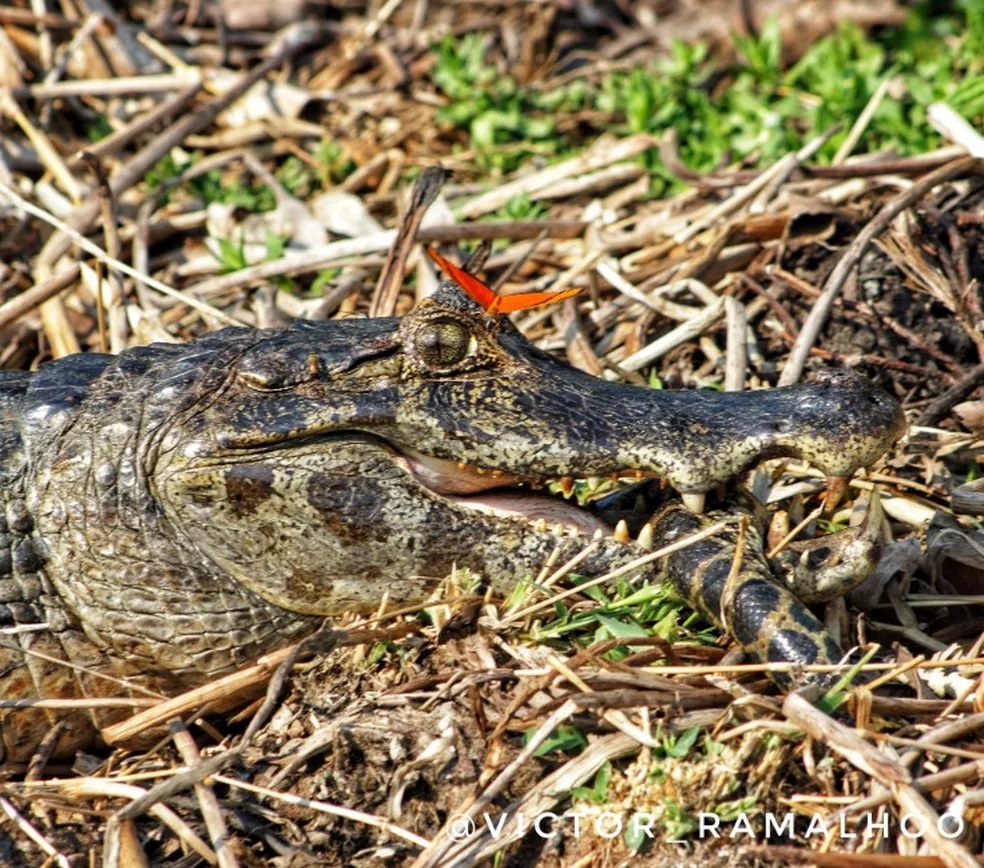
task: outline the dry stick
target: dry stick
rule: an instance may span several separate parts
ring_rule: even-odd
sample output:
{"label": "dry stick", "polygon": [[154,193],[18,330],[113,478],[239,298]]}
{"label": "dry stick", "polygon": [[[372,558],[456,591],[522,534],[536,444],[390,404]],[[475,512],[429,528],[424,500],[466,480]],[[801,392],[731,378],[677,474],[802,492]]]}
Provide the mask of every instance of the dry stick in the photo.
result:
{"label": "dry stick", "polygon": [[34,85],[14,89],[10,92],[17,98],[54,99],[75,96],[124,96],[173,91],[180,87],[196,83],[195,78],[185,73],[167,73],[165,74],[152,74],[101,80],[86,79]]}
{"label": "dry stick", "polygon": [[[143,274],[120,260],[110,256],[97,245],[67,224],[35,205],[22,198],[8,186],[0,181],[0,197],[5,197],[22,210],[41,220],[55,226],[59,231],[51,238],[64,237],[97,259],[164,294],[181,301],[190,307],[229,325],[243,325],[240,321],[148,275]],[[93,198],[97,215],[101,204],[99,198]],[[41,263],[39,257],[39,267],[44,267]]]}
{"label": "dry stick", "polygon": [[614,165],[576,177],[559,181],[534,193],[530,198],[535,201],[541,201],[547,199],[568,199],[580,195],[600,192],[611,189],[622,183],[630,182],[646,174],[646,170],[642,165],[630,163]]}
{"label": "dry stick", "polygon": [[833,164],[841,164],[848,158],[882,102],[892,80],[892,77],[886,77],[881,82],[852,126],[844,140],[839,147],[833,159]]}
{"label": "dry stick", "polygon": [[249,743],[253,737],[272,717],[284,692],[293,669],[302,654],[312,650],[324,655],[344,643],[349,636],[348,631],[339,631],[325,628],[293,646],[291,653],[280,663],[269,682],[263,702],[250,721],[242,737],[241,744]]}
{"label": "dry stick", "polygon": [[422,242],[434,242],[451,243],[466,240],[495,240],[499,239],[520,240],[538,240],[542,238],[568,239],[579,237],[590,224],[586,221],[568,220],[516,220],[518,221],[468,222],[428,226],[420,229],[417,234],[417,239]]}
{"label": "dry stick", "polygon": [[744,386],[747,369],[747,319],[744,305],[732,296],[724,296],[727,329],[726,330],[726,361],[724,383],[724,391],[741,391]]}
{"label": "dry stick", "polygon": [[[921,750],[914,749],[904,752],[900,759],[900,763],[908,767],[922,751],[932,751],[935,746],[973,733],[984,727],[984,713],[978,713],[938,726],[924,734],[917,740],[921,746]],[[984,772],[984,759],[967,764],[938,773],[916,779],[912,784],[921,791],[927,792],[950,785],[973,775],[976,766],[978,773]],[[846,816],[871,810],[884,804],[891,799],[891,793],[880,793],[854,803],[842,809],[831,817],[828,825],[842,822]],[[945,783],[936,783],[934,779],[963,770],[963,776],[950,779]]]}
{"label": "dry stick", "polygon": [[69,868],[70,864],[67,858],[56,849],[30,822],[26,820],[6,798],[0,797],[0,807],[7,816],[9,820],[47,856],[46,865],[52,861],[62,868]]}
{"label": "dry stick", "polygon": [[89,145],[73,159],[80,159],[85,152],[101,158],[120,151],[131,141],[152,127],[168,120],[186,107],[202,88],[202,84],[199,82],[178,92],[170,99],[139,117],[123,128],[118,130],[96,143]]}
{"label": "dry stick", "polygon": [[979,868],[979,864],[967,849],[941,834],[938,814],[920,793],[913,787],[911,775],[899,761],[881,752],[857,735],[855,731],[835,721],[797,693],[791,693],[783,703],[782,710],[787,718],[803,728],[808,735],[831,748],[860,770],[890,789],[902,813],[919,817],[922,828],[922,837],[936,852],[948,868]]}
{"label": "dry stick", "polygon": [[75,262],[64,267],[48,279],[38,283],[4,303],[0,307],[0,329],[4,328],[17,320],[47,300],[53,297],[75,282],[79,276],[79,264]]}
{"label": "dry stick", "polygon": [[[142,179],[148,171],[169,151],[183,142],[188,136],[202,131],[211,125],[219,114],[243,96],[250,88],[291,57],[300,47],[301,43],[282,34],[280,44],[274,52],[222,94],[198,110],[188,113],[167,130],[135,154],[110,180],[110,189],[113,197],[118,198]],[[68,227],[82,233],[88,232],[99,215],[99,200],[90,199],[73,209],[64,221]],[[73,243],[71,236],[64,231],[54,233],[43,247],[38,259],[39,264],[51,266],[66,253]]]}
{"label": "dry stick", "polygon": [[427,847],[431,842],[381,817],[330,804],[322,801],[300,797],[290,793],[281,792],[255,785],[223,775],[214,775],[215,780],[228,786],[296,806],[303,807],[341,818],[363,823],[418,847]]}
{"label": "dry stick", "polygon": [[[111,271],[97,288],[97,297],[101,310],[104,306],[109,320],[109,350],[116,355],[126,349],[128,331],[123,289],[119,275]],[[118,226],[118,211],[117,202],[110,189],[104,166],[100,161],[90,154],[85,153],[81,160],[88,166],[96,181],[96,191],[99,199],[102,218],[106,252],[111,258],[119,259],[121,248]]]}
{"label": "dry stick", "polygon": [[[187,291],[201,298],[212,297],[250,283],[275,277],[290,276],[318,269],[331,262],[392,249],[397,239],[397,230],[387,230],[355,238],[350,238],[302,251],[288,253],[276,261],[260,263],[229,274],[207,279],[188,287]],[[517,221],[485,224],[472,223],[454,224],[419,228],[416,238],[420,243],[451,242],[469,239],[524,239],[535,238],[548,229],[550,236],[561,238],[578,237],[587,224],[577,221]]]}
{"label": "dry stick", "polygon": [[[80,797],[90,797],[99,799],[112,798],[134,799],[144,796],[147,791],[138,786],[117,781],[88,777],[84,778],[61,779],[39,782],[35,785],[15,784],[7,784],[6,786],[29,797],[52,789],[64,798],[76,800]],[[210,864],[215,864],[217,860],[210,848],[174,811],[162,804],[156,804],[150,807],[150,813],[170,829],[184,845],[192,849]],[[111,818],[111,823],[118,815],[114,814]]]}
{"label": "dry stick", "polygon": [[123,708],[127,709],[146,708],[151,709],[160,703],[161,699],[147,698],[132,698],[128,697],[106,698],[91,697],[79,699],[0,699],[0,709],[84,709],[88,710],[100,708]]}
{"label": "dry stick", "polygon": [[984,363],[973,368],[958,382],[930,402],[918,419],[916,424],[921,426],[932,427],[951,411],[954,406],[967,398],[973,391],[984,383]]}
{"label": "dry stick", "polygon": [[414,184],[410,202],[398,229],[395,241],[391,247],[374,292],[369,311],[369,317],[393,316],[400,290],[403,283],[405,267],[420,224],[427,209],[437,197],[444,183],[450,176],[450,172],[441,165],[426,168]]}
{"label": "dry stick", "polygon": [[910,188],[889,201],[865,227],[847,249],[832,272],[821,295],[814,304],[795,342],[779,380],[778,386],[793,385],[800,379],[807,359],[828,316],[834,302],[850,275],[873,240],[886,230],[895,217],[920,200],[938,185],[969,171],[978,171],[984,168],[984,162],[973,157],[964,157],[945,165],[918,180]]}
{"label": "dry stick", "polygon": [[116,812],[115,816],[120,820],[134,819],[148,812],[153,812],[162,802],[194,786],[209,777],[216,774],[232,762],[238,760],[240,753],[239,749],[234,748],[199,762],[164,779],[148,790],[139,788],[128,805]]}
{"label": "dry stick", "polygon": [[131,820],[119,821],[111,816],[106,825],[103,850],[103,868],[151,868],[149,861],[141,844],[135,822]]}
{"label": "dry stick", "polygon": [[665,335],[623,360],[619,366],[623,371],[637,371],[677,346],[698,336],[725,314],[725,303],[723,298],[719,298],[715,303],[706,307],[691,319],[681,324]]}
{"label": "dry stick", "polygon": [[658,140],[650,135],[641,133],[614,142],[608,139],[601,139],[587,151],[579,156],[548,167],[531,175],[526,175],[502,185],[469,201],[460,209],[459,216],[466,219],[471,219],[496,210],[515,195],[535,193],[563,179],[579,175],[624,160],[628,160],[658,145]]}
{"label": "dry stick", "polygon": [[62,189],[77,203],[82,197],[81,189],[59,154],[46,136],[33,125],[10,95],[9,89],[0,88],[0,113],[10,118],[22,131],[36,150],[39,158],[47,169],[57,180]]}
{"label": "dry stick", "polygon": [[[212,787],[202,781],[193,785],[210,839],[216,854],[220,868],[238,868],[238,863],[229,846],[227,825]],[[183,761],[191,769],[196,768],[202,761],[197,745],[182,721],[177,720],[172,727],[172,738],[181,755]]]}
{"label": "dry stick", "polygon": [[41,741],[35,749],[29,761],[24,777],[24,781],[40,780],[47,765],[61,736],[70,726],[69,721],[63,718],[59,720],[46,732]]}
{"label": "dry stick", "polygon": [[175,716],[189,712],[218,697],[223,698],[255,687],[269,678],[272,668],[278,665],[291,651],[290,647],[261,657],[255,664],[222,677],[214,681],[157,704],[123,721],[101,729],[100,734],[106,743],[112,745],[126,742],[142,732],[163,724]]}
{"label": "dry stick", "polygon": [[[649,733],[632,723],[621,710],[601,708],[600,717],[642,746],[656,749],[660,746],[660,742],[655,740]],[[594,690],[555,653],[551,653],[548,657],[548,664],[554,668],[571,684],[585,695],[595,694]],[[574,696],[574,702],[578,701],[580,697]]]}
{"label": "dry stick", "polygon": [[24,9],[0,7],[0,24],[12,24],[27,27],[39,27],[63,30],[71,30],[77,26],[78,22],[54,13],[36,13]]}
{"label": "dry stick", "polygon": [[948,103],[941,101],[930,105],[927,111],[928,118],[936,130],[944,136],[965,149],[970,155],[980,158],[984,158],[984,139],[963,116],[956,112]]}
{"label": "dry stick", "polygon": [[733,191],[730,196],[719,204],[708,208],[691,223],[676,233],[665,244],[674,246],[684,244],[700,233],[719,224],[724,219],[751,201],[766,189],[773,188],[782,179],[787,177],[826,143],[836,128],[834,128],[810,140],[797,152],[786,155],[770,167],[763,171],[750,183]]}

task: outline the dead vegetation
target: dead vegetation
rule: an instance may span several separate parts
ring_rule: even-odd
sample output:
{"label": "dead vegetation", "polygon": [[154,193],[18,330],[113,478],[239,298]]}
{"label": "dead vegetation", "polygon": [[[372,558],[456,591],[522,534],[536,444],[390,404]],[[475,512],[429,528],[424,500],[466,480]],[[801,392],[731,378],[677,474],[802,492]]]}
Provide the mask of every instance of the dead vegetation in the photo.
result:
{"label": "dead vegetation", "polygon": [[[289,651],[106,731],[112,745],[170,721],[171,734],[153,748],[80,757],[72,770],[50,765],[14,770],[0,786],[0,859],[6,864],[430,865],[621,864],[639,848],[637,863],[880,865],[977,865],[984,768],[980,531],[950,508],[981,514],[973,483],[953,492],[980,455],[984,257],[980,139],[941,117],[952,144],[914,157],[879,152],[815,164],[820,138],[764,169],[732,164],[701,175],[683,165],[673,139],[609,133],[595,109],[563,116],[571,156],[490,168],[458,129],[437,119],[448,99],[433,85],[434,45],[443,35],[489,32],[500,68],[544,90],[638,62],[676,34],[732,45],[702,4],[619,4],[339,3],[308,15],[286,3],[254,9],[227,0],[221,27],[213,4],[65,2],[0,7],[0,367],[20,370],[68,353],[186,339],[227,324],[280,325],[291,319],[405,312],[435,286],[436,275],[413,249],[401,293],[372,288],[394,243],[409,170],[440,162],[454,172],[416,238],[448,245],[489,239],[509,242],[491,255],[485,273],[514,291],[584,286],[578,298],[515,317],[524,334],[592,374],[643,383],[654,366],[667,386],[753,388],[796,382],[815,366],[859,366],[904,401],[913,425],[907,442],[853,484],[849,499],[878,486],[887,512],[885,557],[872,582],[827,612],[846,646],[878,640],[895,659],[868,667],[908,690],[856,689],[847,719],[833,720],[794,695],[783,701],[755,667],[722,663],[723,647],[632,636],[629,656],[609,656],[628,641],[533,644],[526,638],[553,615],[553,600],[531,591],[517,614],[462,596],[424,622],[388,614],[329,634],[314,661],[300,664],[282,704],[257,700],[275,669],[285,681]],[[823,481],[789,463],[772,469],[772,498],[796,523],[813,509]],[[653,200],[642,154],[653,149],[690,187],[673,197]],[[897,4],[826,3],[830,21],[861,14],[866,25],[898,21]],[[252,704],[236,718],[201,716],[231,696]],[[793,835],[768,837],[768,816],[796,815]],[[798,53],[796,5],[786,3],[787,52]],[[723,817],[721,837],[702,833],[701,814]],[[960,837],[935,832],[943,815],[963,821]],[[626,824],[642,812],[651,815],[652,840]],[[529,824],[554,813],[548,837]],[[921,838],[899,829],[901,816],[925,832]],[[236,194],[205,200],[216,184]]]}

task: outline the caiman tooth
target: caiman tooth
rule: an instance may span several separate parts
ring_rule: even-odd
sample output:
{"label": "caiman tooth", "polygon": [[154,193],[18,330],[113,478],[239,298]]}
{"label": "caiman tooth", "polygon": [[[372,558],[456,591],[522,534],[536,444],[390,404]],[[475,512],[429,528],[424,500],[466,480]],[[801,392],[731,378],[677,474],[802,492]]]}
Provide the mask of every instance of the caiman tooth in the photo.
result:
{"label": "caiman tooth", "polygon": [[774,514],[770,520],[767,536],[768,549],[770,552],[777,548],[782,541],[786,538],[791,529],[791,524],[789,515],[785,510],[780,510]]}
{"label": "caiman tooth", "polygon": [[695,514],[702,514],[704,510],[706,495],[703,493],[684,493],[682,496],[683,503],[689,511]]}
{"label": "caiman tooth", "polygon": [[559,536],[563,536],[568,532],[568,527],[562,523],[558,522],[553,525],[552,530],[552,534]]}
{"label": "caiman tooth", "polygon": [[613,534],[615,540],[621,543],[629,543],[631,539],[627,523],[624,519],[620,519],[615,528]]}
{"label": "caiman tooth", "polygon": [[831,514],[844,497],[848,484],[848,478],[841,476],[828,476],[824,501],[824,511]]}
{"label": "caiman tooth", "polygon": [[601,528],[597,528],[594,532],[592,536],[592,541],[599,541],[605,537],[605,532]]}
{"label": "caiman tooth", "polygon": [[564,476],[559,481],[559,485],[562,492],[565,497],[570,497],[574,490],[575,479],[569,476]]}
{"label": "caiman tooth", "polygon": [[601,477],[591,475],[586,477],[585,481],[589,491],[594,491],[600,486],[602,481]]}
{"label": "caiman tooth", "polygon": [[547,532],[548,528],[547,523],[545,519],[540,518],[533,523],[533,527],[536,532],[543,533]]}
{"label": "caiman tooth", "polygon": [[638,536],[637,541],[640,547],[648,551],[652,551],[654,544],[654,533],[652,523],[646,523],[642,528]]}

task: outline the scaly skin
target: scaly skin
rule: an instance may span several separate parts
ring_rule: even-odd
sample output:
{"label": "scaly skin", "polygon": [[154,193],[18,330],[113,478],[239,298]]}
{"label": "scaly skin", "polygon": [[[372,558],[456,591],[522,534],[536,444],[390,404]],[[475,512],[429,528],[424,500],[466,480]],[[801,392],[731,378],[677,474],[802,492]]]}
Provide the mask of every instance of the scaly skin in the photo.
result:
{"label": "scaly skin", "polygon": [[[110,674],[165,693],[203,682],[315,629],[322,615],[375,608],[386,592],[393,605],[424,601],[455,565],[472,570],[501,593],[535,571],[555,548],[565,559],[583,548],[587,540],[545,528],[533,507],[526,518],[481,514],[462,495],[513,482],[636,471],[665,476],[682,492],[704,492],[768,455],[801,455],[829,474],[846,475],[876,459],[902,430],[896,402],[858,377],[842,374],[795,388],[745,394],[658,392],[590,378],[534,348],[505,321],[493,321],[449,284],[407,318],[299,323],[286,330],[225,329],[184,346],[156,345],[111,356],[75,356],[49,364],[35,375],[0,374],[0,472],[5,522],[0,528],[0,623],[48,626],[7,637],[0,652],[0,698],[118,695],[123,688],[97,676]],[[82,745],[107,717],[36,710],[4,712],[0,737],[9,758],[24,759],[56,716],[69,724],[58,745],[61,754]],[[598,575],[643,553],[639,547],[606,538],[578,571]],[[94,670],[86,673],[24,653],[38,651]]]}
{"label": "scaly skin", "polygon": [[[673,584],[679,594],[733,638],[747,654],[763,662],[778,662],[802,665],[827,665],[839,663],[845,654],[804,603],[831,600],[835,584],[840,595],[846,594],[871,574],[880,550],[881,511],[875,500],[862,527],[825,537],[825,552],[813,545],[814,553],[821,556],[813,566],[813,585],[806,587],[806,575],[796,557],[784,558],[778,572],[786,577],[784,582],[777,579],[763,548],[764,511],[747,495],[726,509],[695,516],[679,503],[668,506],[652,519],[655,547],[667,546],[722,521],[726,529],[667,556],[661,564],[661,577]],[[771,677],[783,687],[792,686],[800,679],[794,674],[771,672]],[[834,680],[829,675],[806,679],[823,685]]]}

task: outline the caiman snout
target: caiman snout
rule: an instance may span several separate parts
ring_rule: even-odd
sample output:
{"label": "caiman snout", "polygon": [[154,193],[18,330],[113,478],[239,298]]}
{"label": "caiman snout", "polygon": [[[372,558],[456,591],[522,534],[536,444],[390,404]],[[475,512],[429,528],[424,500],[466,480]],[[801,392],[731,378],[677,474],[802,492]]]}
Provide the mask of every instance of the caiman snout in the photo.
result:
{"label": "caiman snout", "polygon": [[[454,367],[429,371],[417,352],[409,365],[420,382],[405,396],[396,426],[378,432],[430,474],[421,481],[441,493],[470,493],[516,482],[542,483],[548,479],[609,475],[662,477],[699,509],[700,496],[766,458],[786,456],[803,459],[831,477],[847,477],[878,459],[904,431],[905,421],[899,402],[857,372],[833,370],[794,387],[728,394],[712,390],[661,391],[609,382],[584,374],[536,349],[506,322],[497,323],[457,302],[444,309],[441,295],[421,313],[407,317],[400,329],[406,344],[417,348],[428,343],[420,335],[435,321],[446,335],[451,319],[469,333],[454,344],[462,349]],[[440,471],[434,461],[448,462]]]}

